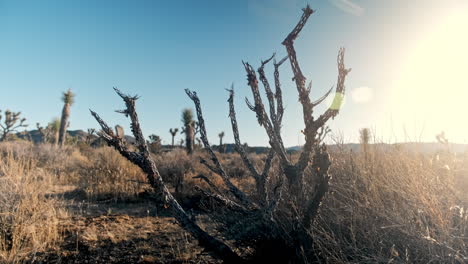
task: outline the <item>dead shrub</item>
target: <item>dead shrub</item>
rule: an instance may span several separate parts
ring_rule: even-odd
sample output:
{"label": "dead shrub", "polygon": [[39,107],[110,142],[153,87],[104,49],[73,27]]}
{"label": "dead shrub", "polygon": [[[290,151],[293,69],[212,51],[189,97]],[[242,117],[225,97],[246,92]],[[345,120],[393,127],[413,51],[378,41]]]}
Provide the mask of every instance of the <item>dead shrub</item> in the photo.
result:
{"label": "dead shrub", "polygon": [[[43,252],[53,247],[61,238],[59,224],[59,220],[63,212],[59,201],[46,195],[50,188],[53,180],[53,176],[45,170],[38,167],[36,161],[24,157],[28,155],[17,155],[21,152],[3,152],[4,155],[0,156],[0,262],[5,263],[15,263],[30,262],[38,252]],[[1,144],[0,148],[4,151],[7,148],[12,147]]]}
{"label": "dead shrub", "polygon": [[78,184],[79,188],[83,189],[90,200],[126,200],[136,198],[139,193],[145,192],[148,188],[145,176],[138,167],[129,162],[113,149],[108,147],[103,147],[95,150],[88,155],[89,162],[80,166]]}

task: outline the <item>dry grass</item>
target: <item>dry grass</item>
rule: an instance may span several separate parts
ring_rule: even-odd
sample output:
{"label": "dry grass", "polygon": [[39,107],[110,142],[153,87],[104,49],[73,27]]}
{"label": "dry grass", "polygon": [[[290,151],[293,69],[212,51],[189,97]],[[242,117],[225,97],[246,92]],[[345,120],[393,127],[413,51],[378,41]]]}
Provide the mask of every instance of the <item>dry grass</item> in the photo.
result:
{"label": "dry grass", "polygon": [[16,263],[29,262],[33,260],[38,252],[42,252],[54,248],[61,239],[61,234],[59,226],[59,220],[67,215],[62,209],[60,201],[46,196],[53,181],[53,176],[47,171],[38,167],[37,160],[21,154],[28,154],[19,152],[20,148],[16,146],[3,144],[1,147],[0,166],[0,263]]}
{"label": "dry grass", "polygon": [[333,174],[331,193],[326,199],[321,211],[321,216],[313,231],[316,241],[317,252],[330,262],[338,263],[351,262],[357,263],[368,262],[411,262],[462,263],[468,260],[468,216],[460,192],[455,182],[461,180],[457,170],[447,168],[466,167],[467,163],[461,163],[455,156],[445,153],[446,159],[442,162],[434,162],[432,157],[395,148],[390,150],[374,147],[366,157],[363,153],[350,153],[346,151],[334,153]]}
{"label": "dry grass", "polygon": [[[74,230],[80,241],[86,245],[88,254],[99,254],[99,250],[113,245],[129,251],[106,257],[106,261],[118,261],[115,256],[125,255],[151,262],[174,260],[185,262],[198,257],[199,249],[193,239],[188,237],[180,228],[176,229],[164,217],[146,214],[140,207],[126,207],[125,203],[137,199],[140,193],[148,191],[144,176],[138,168],[131,164],[109,147],[95,149],[70,147],[59,149],[49,145],[34,145],[24,142],[0,143],[0,262],[15,263],[28,262],[45,252],[59,252],[62,244],[73,244],[69,231]],[[406,262],[464,263],[468,254],[468,215],[467,211],[468,155],[458,155],[442,152],[437,156],[419,154],[400,148],[382,148],[371,144],[368,155],[343,150],[333,151],[332,179],[330,193],[325,199],[319,217],[312,230],[316,256],[310,258],[310,262],[347,263]],[[182,182],[183,188],[178,195],[195,203],[197,194],[192,188],[196,185],[208,190],[206,183],[192,178],[200,173],[208,176],[215,185],[224,188],[220,178],[206,170],[198,161],[205,153],[188,156],[181,149],[154,157],[164,179],[174,187]],[[84,194],[83,198],[90,204],[97,201],[109,201],[124,208],[116,213],[110,209],[105,213],[85,217],[81,211],[67,211],[67,200],[63,191],[67,186]],[[233,178],[233,182],[253,197],[254,183],[236,154],[221,154],[221,161]],[[264,155],[254,155],[254,162],[261,166]],[[141,256],[133,256],[132,250],[146,252]],[[164,233],[162,241],[154,239]],[[155,251],[149,248],[165,245]],[[136,209],[142,210],[141,214],[133,214]],[[204,216],[200,221],[208,221]],[[276,163],[273,172],[278,170]],[[141,249],[134,248],[137,243]]]}
{"label": "dry grass", "polygon": [[126,200],[135,198],[140,193],[150,188],[146,183],[146,178],[140,169],[128,161],[112,148],[107,147],[103,147],[87,153],[87,161],[74,168],[79,171],[76,183],[79,188],[85,192],[88,199],[97,200]]}

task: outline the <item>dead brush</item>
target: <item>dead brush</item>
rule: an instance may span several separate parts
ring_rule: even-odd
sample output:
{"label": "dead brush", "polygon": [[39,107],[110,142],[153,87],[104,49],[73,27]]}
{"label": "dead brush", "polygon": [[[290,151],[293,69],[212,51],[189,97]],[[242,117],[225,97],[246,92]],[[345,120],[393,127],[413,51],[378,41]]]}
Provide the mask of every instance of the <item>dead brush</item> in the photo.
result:
{"label": "dead brush", "polygon": [[[468,220],[458,207],[454,208],[460,201],[454,191],[455,186],[451,175],[441,175],[431,169],[427,156],[399,149],[383,150],[375,147],[370,155],[357,155],[344,151],[338,151],[332,154],[334,162],[331,170],[335,176],[332,180],[330,188],[331,194],[324,201],[320,217],[312,232],[315,239],[314,244],[315,250],[330,263],[394,262],[405,263],[463,263],[467,261],[468,248],[466,227],[468,226]],[[369,156],[372,166],[369,170]]]}
{"label": "dead brush", "polygon": [[57,200],[46,196],[52,181],[52,175],[46,171],[38,168],[35,160],[18,157],[11,153],[0,156],[0,263],[20,263],[33,261],[36,255],[54,247],[61,239],[59,224],[59,219],[64,213],[61,203]]}
{"label": "dead brush", "polygon": [[187,152],[181,149],[174,149],[174,150],[154,156],[155,161],[157,165],[162,178],[164,179],[164,181],[170,184],[174,187],[176,193],[179,194],[183,192],[185,187],[184,179],[194,175],[194,167],[193,165],[197,162],[192,155],[188,155]]}
{"label": "dead brush", "polygon": [[92,152],[88,159],[93,162],[83,163],[74,169],[78,171],[79,176],[77,184],[80,189],[84,190],[88,199],[95,200],[106,201],[104,200],[122,201],[135,199],[139,194],[147,190],[149,186],[145,182],[145,177],[139,168],[125,159],[113,149],[108,147],[102,147]]}
{"label": "dead brush", "polygon": [[[275,55],[262,62],[257,71],[259,75],[258,80],[255,69],[248,63],[243,63],[247,74],[248,84],[252,92],[254,103],[246,100],[248,107],[256,114],[259,125],[265,128],[271,148],[263,167],[259,170],[250,159],[240,141],[234,106],[234,89],[229,90],[229,115],[235,139],[236,148],[255,183],[255,196],[252,197],[233,183],[208,141],[200,100],[195,92],[186,89],[186,93],[195,104],[200,135],[208,157],[200,160],[205,167],[220,178],[225,186],[224,190],[218,189],[206,175],[203,179],[212,189],[209,191],[198,188],[201,194],[223,206],[224,218],[218,218],[220,226],[229,232],[231,218],[254,227],[250,232],[243,232],[243,236],[237,236],[236,246],[242,245],[254,249],[252,255],[239,254],[222,236],[216,237],[203,230],[183,208],[170,192],[150,154],[149,149],[142,132],[136,109],[137,96],[126,95],[114,87],[116,93],[124,100],[126,108],[118,112],[130,118],[132,132],[137,142],[133,150],[96,112],[90,111],[102,129],[100,136],[130,161],[141,168],[159,200],[166,205],[182,227],[196,238],[200,244],[226,262],[239,263],[247,261],[307,262],[315,257],[312,251],[313,236],[309,232],[318,215],[321,203],[328,190],[330,177],[329,170],[331,163],[327,148],[322,142],[329,130],[325,123],[338,115],[345,92],[345,79],[350,70],[344,66],[344,48],[340,49],[337,57],[338,75],[333,104],[323,113],[315,117],[313,112],[332,92],[333,88],[315,102],[310,99],[311,83],[306,84],[306,79],[300,68],[294,45],[299,34],[314,11],[308,5],[297,24],[283,42],[288,55],[278,62],[274,60]],[[283,143],[281,132],[283,113],[282,91],[279,76],[279,67],[289,59],[303,112],[305,143],[297,163],[289,158]],[[273,60],[275,94],[273,93],[264,71],[265,66]],[[274,158],[280,165],[279,175],[271,178],[270,170]],[[265,109],[259,86],[260,80],[267,95],[269,110]],[[282,197],[287,191],[290,195]]]}

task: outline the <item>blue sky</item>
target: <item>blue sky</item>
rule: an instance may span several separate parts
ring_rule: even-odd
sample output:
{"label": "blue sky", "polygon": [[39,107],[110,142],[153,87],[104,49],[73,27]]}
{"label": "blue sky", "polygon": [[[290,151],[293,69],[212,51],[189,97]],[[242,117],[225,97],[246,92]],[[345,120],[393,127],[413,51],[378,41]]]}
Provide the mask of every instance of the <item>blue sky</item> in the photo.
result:
{"label": "blue sky", "polygon": [[[268,57],[275,51],[279,58],[287,54],[281,42],[296,23],[301,14],[300,9],[308,3],[317,11],[310,19],[296,44],[299,61],[307,78],[313,80],[312,97],[317,98],[336,82],[336,57],[339,47],[347,47],[345,64],[353,69],[346,82],[348,93],[342,112],[329,126],[336,132],[341,131],[347,141],[356,141],[359,127],[372,127],[384,141],[402,141],[406,138],[414,139],[423,131],[422,140],[433,141],[436,132],[445,129],[450,140],[464,142],[468,126],[459,127],[459,122],[447,122],[440,126],[446,114],[457,115],[448,102],[439,122],[432,113],[424,110],[419,114],[411,115],[413,109],[430,109],[430,105],[424,105],[424,96],[415,92],[410,99],[402,89],[410,89],[414,81],[401,76],[421,68],[410,59],[435,33],[453,40],[428,52],[442,52],[464,32],[445,36],[436,29],[450,18],[468,12],[467,1],[422,1],[329,0],[325,1],[284,0],[211,1],[122,1],[118,0],[42,1],[0,0],[0,88],[2,92],[0,108],[21,111],[33,129],[37,121],[43,124],[60,115],[62,105],[60,100],[62,92],[70,88],[76,93],[76,101],[71,110],[71,129],[97,128],[97,124],[90,115],[88,109],[93,109],[112,125],[118,124],[128,127],[128,121],[121,115],[112,111],[123,107],[123,103],[111,88],[115,86],[127,93],[141,95],[137,105],[144,133],[160,135],[165,143],[170,143],[169,128],[181,127],[181,109],[194,106],[184,92],[185,87],[197,91],[202,102],[210,140],[214,143],[218,142],[217,133],[226,131],[224,142],[232,142],[228,111],[226,88],[234,82],[241,139],[252,145],[267,145],[268,141],[263,129],[257,125],[255,115],[246,108],[243,97],[250,96],[241,60],[245,60],[258,67],[260,60]],[[304,143],[299,131],[304,127],[289,64],[285,63],[281,72],[286,110],[283,132],[285,144],[290,146]],[[401,103],[402,96],[410,102],[418,100],[417,106]],[[442,65],[445,70],[455,65]],[[458,90],[454,90],[450,95],[457,96]],[[438,98],[434,91],[431,98]],[[443,97],[449,102],[452,97]],[[323,106],[317,112],[325,111]],[[272,76],[271,66],[268,73]]]}

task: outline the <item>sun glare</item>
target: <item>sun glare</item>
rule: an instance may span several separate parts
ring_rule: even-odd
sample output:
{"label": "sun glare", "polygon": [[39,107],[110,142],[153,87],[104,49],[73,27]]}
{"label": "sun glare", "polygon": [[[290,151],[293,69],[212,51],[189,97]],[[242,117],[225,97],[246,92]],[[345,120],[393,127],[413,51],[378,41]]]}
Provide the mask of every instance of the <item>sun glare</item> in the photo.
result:
{"label": "sun glare", "polygon": [[352,90],[351,91],[351,97],[354,103],[364,103],[368,102],[372,99],[373,95],[373,94],[372,90],[368,87],[362,86],[364,87],[359,87]]}
{"label": "sun glare", "polygon": [[424,121],[426,125],[426,136],[443,130],[447,132],[448,137],[455,141],[464,142],[468,137],[468,124],[467,120],[468,106],[466,99],[468,95],[468,51],[468,17],[461,15],[451,16],[439,25],[430,33],[421,39],[410,54],[400,70],[401,74],[394,84],[393,111],[402,122]]}

